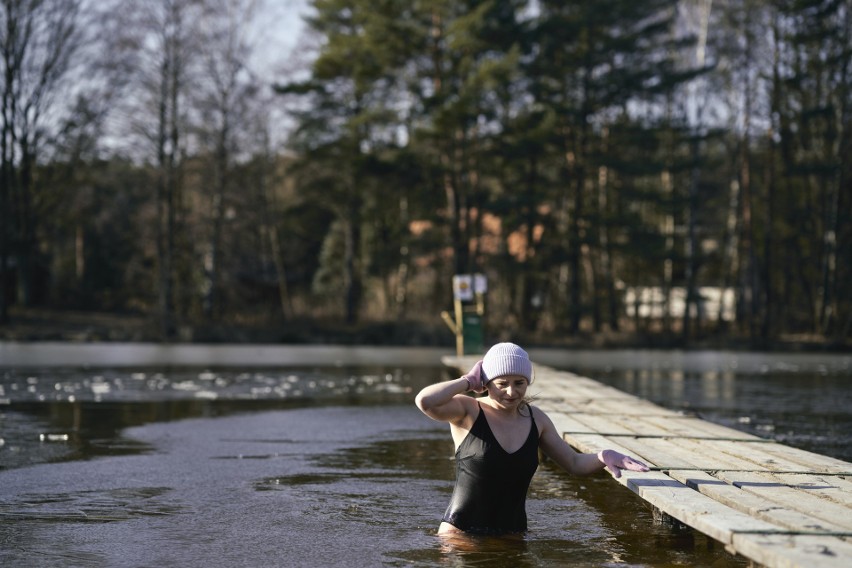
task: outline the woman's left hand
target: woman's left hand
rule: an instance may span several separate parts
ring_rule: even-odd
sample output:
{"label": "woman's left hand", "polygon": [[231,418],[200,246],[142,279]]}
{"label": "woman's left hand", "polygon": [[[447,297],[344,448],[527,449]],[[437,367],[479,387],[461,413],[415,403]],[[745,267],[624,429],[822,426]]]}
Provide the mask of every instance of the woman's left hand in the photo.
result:
{"label": "woman's left hand", "polygon": [[615,478],[621,477],[621,470],[625,469],[633,471],[645,472],[649,471],[648,466],[642,462],[620,453],[613,450],[607,449],[598,453],[598,458],[605,466]]}

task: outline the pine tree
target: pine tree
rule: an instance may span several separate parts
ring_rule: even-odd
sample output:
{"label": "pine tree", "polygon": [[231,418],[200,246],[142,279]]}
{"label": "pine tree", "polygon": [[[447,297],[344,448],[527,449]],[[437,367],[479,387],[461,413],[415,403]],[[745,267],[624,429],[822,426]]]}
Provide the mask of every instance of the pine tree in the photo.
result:
{"label": "pine tree", "polygon": [[[553,199],[559,218],[558,230],[563,256],[559,259],[560,271],[568,276],[562,294],[567,310],[568,332],[578,333],[582,316],[590,309],[596,329],[601,326],[601,290],[610,296],[608,312],[614,313],[615,278],[609,247],[613,240],[593,231],[593,227],[608,217],[605,209],[616,200],[607,198],[614,185],[597,185],[598,176],[607,165],[601,158],[618,154],[621,150],[612,144],[620,139],[607,136],[607,126],[626,109],[651,109],[650,125],[660,120],[660,98],[694,75],[695,70],[675,68],[672,56],[678,46],[689,42],[672,36],[676,3],[664,0],[638,3],[610,0],[605,2],[541,2],[533,39],[535,57],[529,70],[535,100],[555,116],[552,146],[560,162],[560,186]],[[636,115],[637,124],[648,118]]]}

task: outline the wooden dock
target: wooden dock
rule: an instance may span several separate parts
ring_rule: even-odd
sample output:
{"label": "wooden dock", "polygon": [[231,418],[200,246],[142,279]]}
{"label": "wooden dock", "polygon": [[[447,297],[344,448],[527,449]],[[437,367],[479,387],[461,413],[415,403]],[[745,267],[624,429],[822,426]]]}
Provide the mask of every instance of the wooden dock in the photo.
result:
{"label": "wooden dock", "polygon": [[[723,543],[728,551],[765,567],[842,568],[852,567],[852,463],[797,449],[661,407],[588,378],[536,364],[536,379],[528,393],[536,399],[534,403],[547,413],[568,442],[579,451],[595,452],[608,447],[642,460],[653,469],[647,473],[625,472],[618,481],[659,511]],[[445,365],[465,371],[475,363],[475,357],[448,357],[443,360]]]}

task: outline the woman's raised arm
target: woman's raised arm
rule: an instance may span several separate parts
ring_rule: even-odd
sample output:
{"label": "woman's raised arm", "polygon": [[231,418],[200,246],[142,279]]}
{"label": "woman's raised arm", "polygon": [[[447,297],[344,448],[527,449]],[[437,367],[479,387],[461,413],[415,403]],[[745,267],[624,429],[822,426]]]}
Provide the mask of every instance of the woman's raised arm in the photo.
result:
{"label": "woman's raised arm", "polygon": [[481,391],[484,387],[484,379],[481,371],[482,361],[478,361],[469,372],[457,379],[434,384],[426,387],[419,392],[415,399],[415,403],[422,412],[434,420],[457,423],[467,416],[469,411],[470,397],[462,396],[466,391]]}

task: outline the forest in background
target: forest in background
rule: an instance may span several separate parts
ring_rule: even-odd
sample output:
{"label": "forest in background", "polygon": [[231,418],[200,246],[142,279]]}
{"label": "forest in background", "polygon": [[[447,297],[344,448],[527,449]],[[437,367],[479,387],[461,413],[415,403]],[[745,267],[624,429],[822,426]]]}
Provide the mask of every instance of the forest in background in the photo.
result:
{"label": "forest in background", "polygon": [[3,66],[0,183],[0,331],[22,313],[109,313],[148,323],[159,340],[199,339],[201,330],[253,327],[280,330],[277,341],[294,337],[293,328],[387,326],[383,342],[432,341],[407,330],[440,327],[440,312],[451,307],[453,274],[486,274],[486,335],[555,342],[593,336],[663,338],[688,346],[714,337],[755,347],[794,337],[847,347],[852,330],[852,185],[849,160],[852,138],[852,11],[848,0],[449,1],[311,0],[299,49],[273,70],[251,68],[252,56],[265,49],[251,32],[263,12],[253,0],[5,0],[0,7],[0,56]]}

